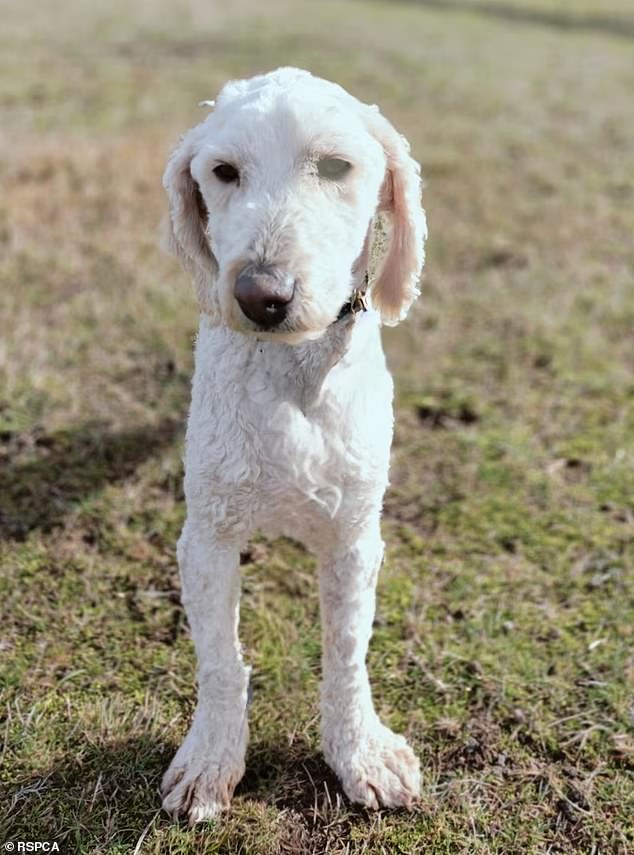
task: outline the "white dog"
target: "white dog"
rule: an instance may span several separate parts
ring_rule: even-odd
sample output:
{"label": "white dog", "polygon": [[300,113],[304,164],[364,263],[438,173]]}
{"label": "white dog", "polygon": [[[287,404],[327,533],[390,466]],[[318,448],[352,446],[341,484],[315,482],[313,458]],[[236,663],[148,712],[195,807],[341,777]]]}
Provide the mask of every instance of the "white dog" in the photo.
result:
{"label": "white dog", "polygon": [[[363,104],[338,86],[291,67],[249,79],[229,82],[222,90],[211,115],[185,135],[168,162],[164,182],[170,203],[171,246],[193,278],[201,311],[185,457],[187,518],[178,546],[183,598],[198,658],[198,704],[192,725],[162,782],[163,806],[171,815],[186,814],[193,823],[226,809],[245,768],[248,675],[238,637],[240,578],[238,554],[255,528],[300,540],[319,557],[323,638],[321,708],[323,752],[350,799],[373,808],[411,805],[419,795],[419,762],[404,738],[383,726],[374,710],[365,662],[375,608],[375,587],[383,553],[380,525],[382,499],[388,480],[393,386],[380,343],[380,323],[394,324],[403,318],[417,295],[426,229],[421,203],[419,170],[407,144],[375,107]],[[364,299],[373,226],[377,213],[386,212],[391,222],[389,242],[377,276]]]}

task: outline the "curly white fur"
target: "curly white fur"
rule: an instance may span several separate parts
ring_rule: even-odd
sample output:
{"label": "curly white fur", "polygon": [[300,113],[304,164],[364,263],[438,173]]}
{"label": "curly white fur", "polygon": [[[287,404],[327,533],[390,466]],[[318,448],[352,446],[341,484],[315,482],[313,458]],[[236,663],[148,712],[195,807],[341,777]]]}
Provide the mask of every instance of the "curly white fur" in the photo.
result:
{"label": "curly white fur", "polygon": [[[284,68],[268,74],[226,84],[208,118],[186,134],[168,162],[164,181],[170,204],[171,246],[193,277],[201,310],[185,457],[187,518],[178,547],[184,598],[199,664],[198,704],[193,724],[163,780],[163,807],[173,815],[187,814],[192,822],[211,817],[228,807],[233,790],[243,773],[247,734],[247,672],[239,642],[239,552],[255,528],[300,539],[319,557],[323,633],[322,736],[324,754],[350,798],[371,807],[411,805],[419,794],[419,763],[405,740],[382,725],[374,710],[365,662],[374,612],[376,580],[383,552],[379,517],[387,481],[392,428],[392,384],[380,342],[379,323],[397,323],[417,296],[426,233],[418,169],[405,141],[374,107],[363,104],[338,86],[296,69]],[[292,273],[298,284],[287,318],[273,331],[263,332],[241,312],[233,293],[237,273],[254,260]],[[370,295],[371,311],[336,319],[366,271],[374,217],[384,210],[391,218],[390,242]],[[324,157],[338,157],[353,165],[343,179],[323,179],[315,166]],[[240,182],[222,183],[212,172],[219,163],[231,163],[239,172]]]}

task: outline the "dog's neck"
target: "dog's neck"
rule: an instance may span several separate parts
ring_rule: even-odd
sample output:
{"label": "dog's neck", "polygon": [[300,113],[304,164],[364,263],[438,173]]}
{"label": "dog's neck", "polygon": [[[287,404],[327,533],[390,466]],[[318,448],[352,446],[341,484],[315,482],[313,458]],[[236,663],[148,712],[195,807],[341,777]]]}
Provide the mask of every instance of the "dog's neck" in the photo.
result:
{"label": "dog's neck", "polygon": [[304,413],[318,400],[325,381],[330,372],[345,356],[349,348],[356,321],[356,312],[348,312],[331,325],[319,339],[292,347],[290,356],[297,367],[294,377],[294,383],[299,406]]}
{"label": "dog's neck", "polygon": [[296,344],[268,339],[260,340],[254,335],[236,331],[223,324],[214,324],[203,314],[201,318],[201,334],[205,342],[208,333],[221,338],[213,349],[226,355],[231,352],[236,353],[233,362],[241,376],[260,375],[261,382],[271,389],[279,400],[285,400],[297,407],[307,416],[314,405],[318,404],[327,379],[337,365],[355,364],[365,349],[366,332],[379,325],[378,315],[372,311],[347,314],[338,321],[333,323],[317,338]]}

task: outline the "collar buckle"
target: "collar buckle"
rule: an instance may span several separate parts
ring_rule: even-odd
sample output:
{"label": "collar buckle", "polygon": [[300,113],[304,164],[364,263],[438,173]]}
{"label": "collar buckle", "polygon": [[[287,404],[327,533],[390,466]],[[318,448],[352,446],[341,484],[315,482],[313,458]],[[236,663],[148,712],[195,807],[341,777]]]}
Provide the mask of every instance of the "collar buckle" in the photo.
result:
{"label": "collar buckle", "polygon": [[351,295],[350,304],[350,309],[351,313],[355,314],[363,311],[364,312],[368,310],[367,299],[365,289],[355,289]]}
{"label": "collar buckle", "polygon": [[337,318],[338,321],[350,314],[354,315],[363,312],[368,311],[367,292],[369,285],[369,273],[366,271],[361,287],[355,288],[352,292],[350,300],[343,305]]}

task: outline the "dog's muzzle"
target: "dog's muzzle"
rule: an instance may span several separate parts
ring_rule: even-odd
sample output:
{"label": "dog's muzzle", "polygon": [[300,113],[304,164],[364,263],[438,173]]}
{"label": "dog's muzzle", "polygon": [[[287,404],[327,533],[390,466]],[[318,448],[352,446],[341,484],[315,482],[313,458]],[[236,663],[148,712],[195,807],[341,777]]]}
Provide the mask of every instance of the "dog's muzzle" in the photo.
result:
{"label": "dog's muzzle", "polygon": [[238,274],[234,288],[234,295],[244,315],[263,329],[269,330],[284,322],[295,293],[296,280],[291,275],[273,267],[249,265]]}

